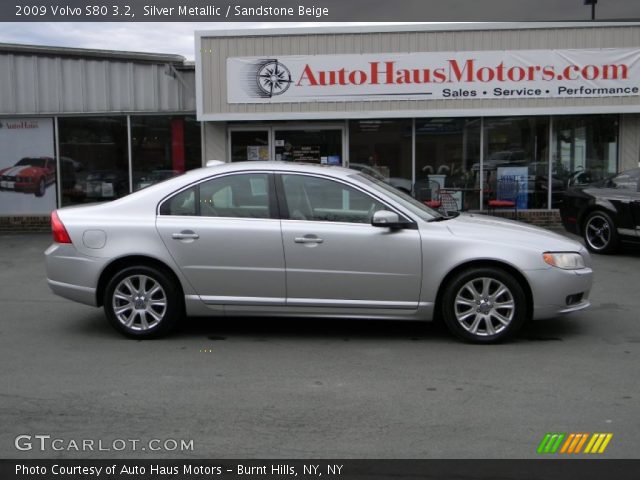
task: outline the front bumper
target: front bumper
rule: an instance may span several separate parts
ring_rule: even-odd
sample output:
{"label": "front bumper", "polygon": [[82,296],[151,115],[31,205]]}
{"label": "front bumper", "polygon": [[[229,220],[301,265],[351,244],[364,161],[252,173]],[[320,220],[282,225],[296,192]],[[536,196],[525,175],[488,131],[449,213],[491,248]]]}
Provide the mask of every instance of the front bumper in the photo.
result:
{"label": "front bumper", "polygon": [[559,315],[581,310],[590,306],[589,296],[593,281],[593,272],[591,268],[584,268],[577,270],[563,270],[559,268],[552,267],[545,269],[527,272],[534,300],[533,311],[533,319],[553,318]]}
{"label": "front bumper", "polygon": [[10,181],[2,181],[0,184],[0,190],[8,191],[12,191],[24,193],[35,193],[37,189],[37,184],[35,183],[20,182]]}
{"label": "front bumper", "polygon": [[14,186],[14,190],[17,192],[28,193],[35,193],[37,189],[37,184],[35,183],[18,183],[16,182]]}

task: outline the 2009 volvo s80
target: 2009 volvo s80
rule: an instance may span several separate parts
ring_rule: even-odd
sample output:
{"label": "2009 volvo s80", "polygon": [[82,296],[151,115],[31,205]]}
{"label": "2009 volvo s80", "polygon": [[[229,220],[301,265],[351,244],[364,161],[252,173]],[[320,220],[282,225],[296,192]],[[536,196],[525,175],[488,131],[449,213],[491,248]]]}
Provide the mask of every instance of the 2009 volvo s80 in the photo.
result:
{"label": "2009 volvo s80", "polygon": [[469,342],[490,343],[508,338],[528,319],[548,318],[587,307],[592,278],[589,254],[580,244],[545,230],[515,222],[469,213],[447,218],[386,184],[350,169],[283,163],[247,162],[218,165],[191,171],[109,203],[60,209],[52,213],[54,243],[45,251],[49,287],[57,294],[88,305],[103,306],[110,323],[125,335],[141,338],[165,334],[185,316],[239,315],[430,320],[441,316],[452,333]]}

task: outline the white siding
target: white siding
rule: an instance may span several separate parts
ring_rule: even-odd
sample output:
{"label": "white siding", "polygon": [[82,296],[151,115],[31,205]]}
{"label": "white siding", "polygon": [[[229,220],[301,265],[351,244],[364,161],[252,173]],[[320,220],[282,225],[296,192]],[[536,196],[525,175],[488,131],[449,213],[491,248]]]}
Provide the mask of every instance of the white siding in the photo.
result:
{"label": "white siding", "polygon": [[152,113],[195,112],[195,75],[193,70],[178,70],[179,78],[165,63],[141,62],[101,58],[97,59],[77,57],[57,57],[50,55],[0,52],[0,115],[45,115],[58,114],[144,112]]}

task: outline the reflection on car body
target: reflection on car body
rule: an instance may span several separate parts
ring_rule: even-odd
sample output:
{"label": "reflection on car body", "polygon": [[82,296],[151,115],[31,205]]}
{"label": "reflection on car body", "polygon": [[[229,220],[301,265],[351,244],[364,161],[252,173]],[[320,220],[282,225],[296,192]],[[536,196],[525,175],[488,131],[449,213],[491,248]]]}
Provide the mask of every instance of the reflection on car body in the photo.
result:
{"label": "reflection on car body", "polygon": [[103,307],[111,324],[125,335],[140,338],[165,334],[185,315],[241,315],[428,320],[440,314],[451,331],[464,340],[488,344],[509,337],[528,319],[547,318],[588,307],[592,275],[589,255],[583,246],[565,237],[525,224],[480,215],[460,214],[454,217],[444,216],[385,183],[350,169],[273,162],[243,162],[193,170],[106,204],[60,209],[51,215],[55,241],[46,252],[47,280],[54,293],[82,303]]}
{"label": "reflection on car body", "polygon": [[140,177],[140,179],[135,183],[134,190],[139,190],[173,177],[183,173],[177,170],[167,169],[165,170],[161,169],[159,170],[155,170],[146,175]]}
{"label": "reflection on car body", "polygon": [[407,179],[399,177],[388,177],[382,174],[379,170],[372,166],[360,163],[350,163],[348,168],[361,172],[386,183],[409,194],[412,190],[411,179]]}
{"label": "reflection on car body", "polygon": [[128,190],[128,183],[126,175],[122,172],[114,170],[104,170],[100,171],[93,171],[86,176],[86,185],[85,194],[86,198],[101,199],[112,199],[124,195]]}

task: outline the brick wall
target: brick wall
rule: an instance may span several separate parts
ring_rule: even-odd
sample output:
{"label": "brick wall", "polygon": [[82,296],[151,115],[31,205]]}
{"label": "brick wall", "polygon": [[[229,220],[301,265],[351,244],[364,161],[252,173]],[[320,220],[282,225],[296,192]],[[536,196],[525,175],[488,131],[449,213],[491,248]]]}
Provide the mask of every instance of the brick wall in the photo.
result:
{"label": "brick wall", "polygon": [[51,232],[50,221],[50,216],[0,216],[0,233],[15,233],[38,232]]}
{"label": "brick wall", "polygon": [[[562,225],[559,212],[558,210],[528,210],[526,211],[518,211],[518,220],[527,223],[547,228],[562,228]],[[514,219],[514,214],[513,210],[497,210],[491,214],[503,218]],[[487,213],[486,211],[484,212],[477,212],[480,213]]]}

